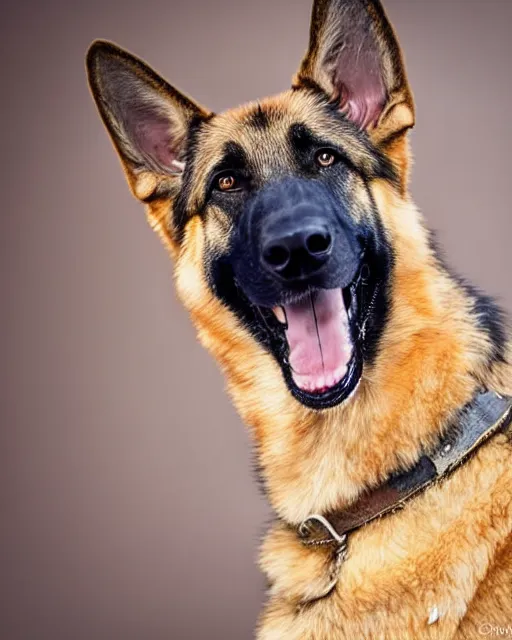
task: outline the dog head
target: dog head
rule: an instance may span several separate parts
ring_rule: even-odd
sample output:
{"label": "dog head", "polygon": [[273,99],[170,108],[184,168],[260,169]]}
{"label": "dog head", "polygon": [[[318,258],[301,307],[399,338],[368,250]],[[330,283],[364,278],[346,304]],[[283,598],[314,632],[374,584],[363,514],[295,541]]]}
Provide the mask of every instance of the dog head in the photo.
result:
{"label": "dog head", "polygon": [[133,194],[147,205],[148,217],[169,248],[174,259],[179,295],[191,313],[203,343],[212,351],[228,375],[230,391],[246,419],[266,407],[271,412],[317,411],[343,405],[356,390],[363,374],[375,359],[388,316],[394,257],[388,234],[389,223],[375,195],[376,184],[399,199],[405,197],[408,163],[406,132],[414,124],[414,107],[397,41],[379,0],[316,0],[313,9],[309,47],[288,92],[220,114],[212,114],[166,82],[143,62],[109,42],[97,41],[89,49],[87,65],[92,93],[118,153]]}

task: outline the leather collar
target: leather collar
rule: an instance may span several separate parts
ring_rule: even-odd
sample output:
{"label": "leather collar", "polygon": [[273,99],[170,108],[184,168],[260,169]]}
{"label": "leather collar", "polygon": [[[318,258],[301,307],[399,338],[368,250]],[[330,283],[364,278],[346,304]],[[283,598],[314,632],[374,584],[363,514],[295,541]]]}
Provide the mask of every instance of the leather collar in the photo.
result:
{"label": "leather collar", "polygon": [[338,557],[343,558],[346,553],[347,537],[349,533],[376,519],[403,508],[410,499],[445,477],[462,464],[485,442],[494,435],[507,429],[512,424],[512,398],[505,398],[493,392],[486,391],[479,393],[462,409],[445,436],[434,449],[421,455],[415,466],[404,472],[393,475],[383,484],[371,491],[364,494],[346,509],[324,514],[313,514],[304,520],[298,528],[298,534],[305,545],[336,545]]}

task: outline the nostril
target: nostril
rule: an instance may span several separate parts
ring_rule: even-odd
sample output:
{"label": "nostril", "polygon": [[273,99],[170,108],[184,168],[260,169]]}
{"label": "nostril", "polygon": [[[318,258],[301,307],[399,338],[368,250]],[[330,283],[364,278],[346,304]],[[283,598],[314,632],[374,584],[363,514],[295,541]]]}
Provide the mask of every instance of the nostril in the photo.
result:
{"label": "nostril", "polygon": [[275,244],[266,248],[263,253],[263,257],[266,263],[270,266],[274,268],[284,268],[288,263],[290,259],[290,253],[287,247],[279,244]]}
{"label": "nostril", "polygon": [[286,220],[287,226],[282,223],[275,228],[265,229],[262,241],[260,258],[262,266],[274,274],[287,280],[303,279],[312,275],[321,269],[329,259],[333,246],[333,236],[332,229],[325,224],[320,223],[316,220],[295,220]]}
{"label": "nostril", "polygon": [[330,249],[332,240],[331,235],[327,232],[319,232],[311,234],[307,237],[306,242],[306,247],[310,255],[317,255],[322,254],[326,252]]}

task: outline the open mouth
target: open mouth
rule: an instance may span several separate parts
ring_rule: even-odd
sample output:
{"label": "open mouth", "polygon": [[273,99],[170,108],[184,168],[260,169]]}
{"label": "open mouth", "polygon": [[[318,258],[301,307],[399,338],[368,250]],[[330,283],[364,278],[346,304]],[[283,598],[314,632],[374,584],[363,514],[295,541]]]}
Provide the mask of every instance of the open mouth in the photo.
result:
{"label": "open mouth", "polygon": [[361,301],[358,296],[359,284],[362,278],[360,272],[354,282],[346,288],[326,289],[314,289],[288,302],[276,306],[271,310],[260,307],[260,313],[272,338],[273,350],[281,367],[288,386],[294,397],[307,407],[318,409],[328,408],[339,404],[348,398],[357,387],[363,371],[362,344],[364,329],[372,304],[364,310],[365,318],[361,318]]}
{"label": "open mouth", "polygon": [[349,324],[349,313],[351,309],[346,307],[342,289],[336,289],[315,291],[300,300],[274,308],[274,313],[283,326],[289,349],[288,362],[294,383],[303,391],[316,394],[323,393],[338,384],[347,374],[348,366],[355,350]]}

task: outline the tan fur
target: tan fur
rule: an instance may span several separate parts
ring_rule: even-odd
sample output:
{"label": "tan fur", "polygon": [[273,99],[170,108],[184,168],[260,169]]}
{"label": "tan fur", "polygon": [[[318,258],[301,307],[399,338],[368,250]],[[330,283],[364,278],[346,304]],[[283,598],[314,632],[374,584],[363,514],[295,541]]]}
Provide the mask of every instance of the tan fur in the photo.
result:
{"label": "tan fur", "polygon": [[[422,217],[410,199],[407,188],[411,160],[407,130],[414,122],[414,106],[399,53],[383,56],[390,97],[378,125],[369,133],[398,170],[398,184],[376,178],[369,186],[395,257],[389,318],[373,365],[365,366],[358,390],[343,404],[327,411],[312,411],[291,396],[278,364],[209,288],[203,260],[209,246],[221,253],[227,249],[232,222],[215,206],[189,218],[179,240],[171,223],[178,176],[167,176],[133,167],[116,142],[134,195],[147,203],[148,220],[168,249],[174,263],[177,292],[195,324],[200,342],[212,353],[226,376],[227,390],[251,434],[269,501],[279,519],[262,544],[260,564],[269,582],[269,599],[258,625],[258,640],[411,640],[421,638],[451,640],[482,637],[482,624],[512,626],[512,437],[495,436],[450,477],[408,503],[404,510],[372,523],[350,535],[348,559],[338,567],[329,548],[308,548],[301,544],[295,528],[306,516],[349,505],[364,491],[382,482],[394,471],[416,462],[420,449],[436,443],[456,411],[482,387],[512,396],[512,342],[508,342],[506,358],[489,367],[492,346],[476,320],[468,295],[440,265],[431,248]],[[224,143],[236,139],[263,176],[286,176],[290,166],[285,136],[291,124],[303,121],[320,138],[328,137],[341,145],[356,166],[369,169],[372,159],[348,128],[336,127],[319,114],[314,93],[292,91],[241,107],[206,121],[196,142],[202,149],[193,168],[190,210],[200,211],[206,191],[205,177],[220,158]],[[319,85],[329,84],[318,58],[323,50],[315,44],[308,53],[295,80],[297,87],[309,73]],[[350,193],[357,204],[352,215],[362,215],[367,194],[360,179],[354,178]],[[247,121],[261,106],[272,123],[263,131],[248,127]],[[379,15],[374,19],[382,48],[390,37]],[[187,100],[174,91],[169,100]],[[317,0],[321,10],[329,0]]]}

